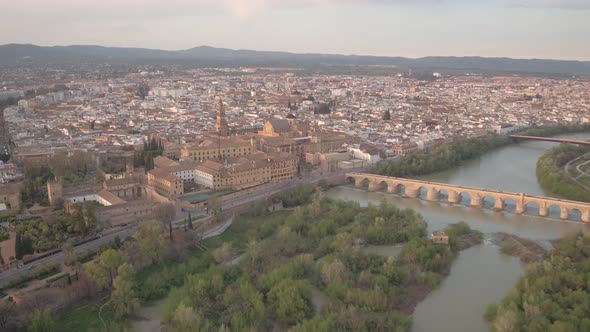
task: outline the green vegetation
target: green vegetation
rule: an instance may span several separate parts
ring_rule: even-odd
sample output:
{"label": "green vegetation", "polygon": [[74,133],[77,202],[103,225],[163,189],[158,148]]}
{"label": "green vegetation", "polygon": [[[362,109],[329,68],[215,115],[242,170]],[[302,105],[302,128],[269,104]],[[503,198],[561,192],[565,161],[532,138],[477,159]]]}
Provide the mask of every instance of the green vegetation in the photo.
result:
{"label": "green vegetation", "polygon": [[542,262],[531,265],[524,276],[518,282],[514,288],[502,301],[499,305],[491,305],[486,312],[485,317],[492,322],[492,329],[497,332],[516,331],[590,331],[590,285],[587,280],[590,273],[590,236],[580,233],[566,237],[559,242],[555,251]]}
{"label": "green vegetation", "polygon": [[143,150],[135,152],[133,161],[134,167],[145,167],[146,170],[150,170],[154,168],[154,163],[153,159],[158,156],[161,156],[163,152],[163,147],[161,142],[154,137],[153,136],[149,142],[144,142]]}
{"label": "green vegetation", "polygon": [[549,150],[539,158],[537,162],[536,173],[540,184],[544,190],[559,195],[568,199],[580,201],[590,202],[590,191],[579,185],[565,170],[565,165],[570,161],[586,153],[590,152],[588,148],[574,146],[572,145],[559,145]]}
{"label": "green vegetation", "polygon": [[[172,291],[165,316],[169,327],[174,331],[205,330],[268,330],[277,325],[294,331],[373,330],[409,331],[412,320],[406,315],[425,294],[422,290],[434,288],[448,271],[457,251],[446,245],[435,245],[426,238],[426,223],[413,210],[401,210],[383,203],[376,207],[361,208],[358,204],[324,199],[320,193],[316,193],[309,204],[291,211],[243,216],[227,232],[225,244],[219,238],[208,242],[216,247],[214,255],[220,265],[211,266],[207,271],[187,276],[182,287]],[[407,242],[399,259],[381,257],[360,252],[359,246],[363,244],[393,244]],[[316,316],[311,294],[313,289],[325,294],[329,303]],[[458,229],[457,234],[464,232]]]}
{"label": "green vegetation", "polygon": [[16,258],[21,259],[24,255],[55,249],[61,246],[67,238],[79,238],[88,234],[95,225],[94,205],[90,202],[86,203],[80,203],[73,206],[70,214],[64,213],[56,223],[50,224],[38,218],[21,221],[15,224],[16,239],[15,244]]}
{"label": "green vegetation", "polygon": [[61,271],[61,264],[57,262],[53,263],[49,263],[42,265],[40,265],[20,275],[18,278],[14,279],[2,289],[8,289],[16,287],[18,288],[26,286],[29,281],[36,280],[42,280],[48,277],[58,273]]}
{"label": "green vegetation", "polygon": [[469,225],[466,222],[462,221],[451,225],[444,229],[445,232],[449,238],[449,244],[454,251],[464,250],[482,242],[483,238],[483,234],[479,231],[471,229]]}
{"label": "green vegetation", "polygon": [[0,241],[3,241],[9,239],[10,235],[9,234],[4,228],[0,227]]}
{"label": "green vegetation", "polygon": [[[425,150],[414,151],[399,159],[385,160],[378,163],[373,173],[381,175],[399,177],[411,177],[424,175],[453,168],[466,161],[477,158],[494,149],[510,144],[512,141],[508,136],[489,135],[485,137],[475,138],[463,138],[455,140],[450,143],[439,143]],[[539,136],[552,136],[560,134],[590,131],[590,125],[586,124],[583,125],[574,124],[570,125],[563,125],[548,127],[536,127],[530,128],[519,133],[520,135]]]}
{"label": "green vegetation", "polygon": [[519,134],[530,136],[546,137],[558,135],[563,134],[567,134],[590,131],[590,124],[572,124],[568,125],[562,125],[547,127],[533,127],[526,130]]}
{"label": "green vegetation", "polygon": [[308,204],[309,203],[313,193],[315,192],[316,188],[313,184],[307,183],[298,184],[296,188],[285,193],[280,196],[280,198],[283,202],[284,207],[291,207]]}
{"label": "green vegetation", "polygon": [[[413,210],[401,210],[383,203],[365,208],[353,203],[324,199],[321,191],[315,193],[307,187],[301,187],[286,195],[296,201],[309,202],[306,206],[270,213],[263,209],[241,215],[221,236],[204,241],[209,250],[202,252],[193,246],[196,237],[189,232],[174,233],[174,242],[168,241],[167,230],[158,222],[146,223],[117,250],[107,249],[100,253],[97,260],[84,268],[81,280],[87,280],[98,289],[89,303],[67,309],[56,319],[62,331],[95,331],[127,329],[126,318],[132,315],[140,303],[149,303],[170,294],[164,317],[169,331],[191,331],[268,330],[275,326],[296,331],[337,330],[378,330],[409,331],[411,326],[409,315],[417,303],[442,280],[458,250],[450,246],[433,244],[426,238],[426,223]],[[407,243],[399,259],[361,253],[360,246],[367,244],[391,244]],[[323,307],[313,301],[313,292],[323,293],[328,300]],[[468,232],[459,227],[451,237]],[[98,317],[99,310],[104,324]]]}
{"label": "green vegetation", "polygon": [[[95,332],[110,331],[126,331],[126,327],[124,323],[117,321],[114,316],[114,310],[106,304],[100,312],[100,308],[107,300],[95,302],[96,301],[84,302],[74,308],[67,309],[63,314],[57,315],[55,320],[60,332],[66,332],[91,331]],[[98,317],[99,310],[104,321],[104,324]]]}
{"label": "green vegetation", "polygon": [[399,159],[387,160],[379,162],[372,173],[388,176],[401,177],[407,177],[418,176],[449,169],[457,166],[466,161],[477,158],[490,150],[506,145],[510,143],[510,139],[503,136],[490,136],[483,138],[465,138],[456,140],[449,144],[438,143],[428,149],[422,150],[414,151]]}
{"label": "green vegetation", "polygon": [[25,170],[25,178],[23,188],[21,192],[21,202],[26,207],[31,207],[35,203],[39,203],[43,205],[47,205],[49,204],[46,192],[41,189],[46,186],[47,181],[53,179],[54,175],[49,167],[44,166],[42,167],[32,167]]}
{"label": "green vegetation", "polygon": [[36,309],[33,315],[27,332],[52,332],[56,330],[56,324],[53,317],[51,312],[49,309],[41,310]]}

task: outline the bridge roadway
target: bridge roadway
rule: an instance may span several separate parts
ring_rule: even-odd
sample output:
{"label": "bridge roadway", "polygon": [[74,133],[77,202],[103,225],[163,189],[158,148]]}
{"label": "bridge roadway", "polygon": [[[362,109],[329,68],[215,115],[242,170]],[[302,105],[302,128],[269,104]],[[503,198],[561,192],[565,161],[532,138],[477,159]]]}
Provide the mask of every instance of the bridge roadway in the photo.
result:
{"label": "bridge roadway", "polygon": [[571,140],[546,137],[525,136],[521,135],[509,135],[510,138],[526,140],[534,140],[538,141],[555,142],[559,143],[572,144],[582,146],[590,146],[590,142],[588,141]]}
{"label": "bridge roadway", "polygon": [[584,223],[590,222],[590,203],[581,202],[547,197],[499,191],[470,187],[422,181],[418,180],[383,176],[379,175],[363,173],[347,173],[346,176],[349,181],[354,181],[356,187],[360,188],[367,187],[369,191],[378,191],[386,187],[388,193],[401,193],[404,187],[404,195],[411,198],[419,198],[422,189],[426,189],[426,199],[429,201],[440,201],[441,194],[447,193],[447,203],[454,204],[461,202],[464,194],[468,194],[470,198],[470,205],[474,207],[482,207],[486,197],[491,197],[494,202],[494,210],[505,210],[507,201],[514,201],[516,206],[515,213],[520,214],[524,213],[529,205],[533,204],[537,206],[539,211],[539,216],[546,217],[549,215],[549,209],[554,206],[560,209],[560,219],[567,220],[570,218],[570,212],[576,210],[580,213],[581,219]]}

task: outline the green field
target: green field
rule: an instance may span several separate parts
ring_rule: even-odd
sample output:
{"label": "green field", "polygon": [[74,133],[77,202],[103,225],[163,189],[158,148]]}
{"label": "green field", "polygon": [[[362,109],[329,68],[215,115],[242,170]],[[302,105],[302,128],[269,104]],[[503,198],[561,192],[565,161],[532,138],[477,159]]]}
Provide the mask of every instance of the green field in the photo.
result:
{"label": "green field", "polygon": [[56,326],[58,326],[60,331],[90,331],[88,332],[97,331],[124,331],[127,329],[125,324],[115,321],[111,310],[110,310],[108,305],[104,306],[101,315],[104,321],[104,326],[102,321],[98,317],[100,308],[109,298],[99,300],[89,301],[74,308],[68,309],[66,313],[57,317],[56,322]]}

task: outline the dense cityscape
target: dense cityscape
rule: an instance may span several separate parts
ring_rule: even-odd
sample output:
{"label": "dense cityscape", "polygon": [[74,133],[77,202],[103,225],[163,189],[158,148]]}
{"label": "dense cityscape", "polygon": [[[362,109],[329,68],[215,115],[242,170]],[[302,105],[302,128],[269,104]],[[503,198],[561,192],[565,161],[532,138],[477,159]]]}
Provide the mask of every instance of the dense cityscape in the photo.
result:
{"label": "dense cityscape", "polygon": [[590,50],[587,0],[499,1],[265,0],[119,0],[115,1],[29,0],[2,3],[0,38],[0,332],[227,332],[231,331],[298,332],[366,331],[387,332],[590,332]]}
{"label": "dense cityscape", "polygon": [[[126,247],[142,246],[137,232],[155,232],[151,237],[171,238],[178,251],[193,245],[207,251],[204,239],[222,233],[237,215],[248,212],[254,204],[275,211],[307,201],[308,189],[304,183],[319,183],[323,186],[346,183],[344,173],[361,172],[374,168],[383,175],[428,173],[418,166],[403,166],[406,161],[417,157],[426,160],[439,153],[442,147],[460,147],[464,140],[504,142],[508,135],[536,128],[558,132],[568,128],[584,129],[590,122],[590,81],[579,78],[550,78],[516,75],[448,74],[387,68],[387,75],[363,75],[303,74],[297,68],[217,68],[213,69],[127,68],[127,74],[115,74],[98,66],[71,71],[29,70],[2,70],[2,127],[3,161],[0,174],[4,241],[0,243],[4,272],[0,279],[11,300],[22,304],[80,277],[81,263],[91,260],[83,270],[101,269],[104,252],[114,255],[122,240],[132,235],[137,241],[125,241]],[[467,226],[467,230],[444,229],[450,234],[460,234],[463,250],[481,241]],[[236,248],[224,245],[213,253],[221,264],[234,255]],[[70,300],[76,301],[102,289],[100,280],[86,277],[99,288],[86,289]],[[486,152],[481,144],[476,153],[454,150],[458,160]],[[448,243],[448,236],[442,230],[431,234],[433,243]],[[43,307],[68,306],[70,302],[45,301]],[[395,243],[399,240],[374,240],[368,233],[367,243]],[[36,279],[45,279],[52,287],[40,290]],[[124,255],[133,255],[129,250],[149,251],[120,247]],[[430,161],[443,168],[446,158]],[[403,301],[402,307],[413,307],[415,303]],[[18,326],[7,319],[4,326]],[[445,274],[445,266],[433,271]],[[165,257],[171,249],[162,248]],[[136,257],[139,263],[149,257]]]}

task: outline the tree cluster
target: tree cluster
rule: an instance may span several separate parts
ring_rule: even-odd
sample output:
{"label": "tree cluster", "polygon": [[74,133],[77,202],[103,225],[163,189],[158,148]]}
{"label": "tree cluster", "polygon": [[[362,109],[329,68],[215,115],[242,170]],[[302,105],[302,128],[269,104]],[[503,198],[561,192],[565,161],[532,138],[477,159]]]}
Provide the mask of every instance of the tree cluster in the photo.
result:
{"label": "tree cluster", "polygon": [[590,285],[587,280],[590,273],[590,236],[580,233],[566,237],[559,242],[555,251],[550,254],[546,259],[529,267],[525,275],[521,278],[513,289],[502,301],[499,305],[491,305],[486,312],[486,318],[492,322],[492,329],[497,332],[514,331],[590,331]]}
{"label": "tree cluster", "polygon": [[144,146],[143,150],[135,152],[134,157],[134,167],[139,167],[143,166],[146,170],[150,170],[154,168],[154,164],[153,159],[158,156],[161,156],[163,152],[163,146],[161,140],[157,140],[153,136],[148,142],[144,142]]}
{"label": "tree cluster", "polygon": [[509,144],[510,140],[506,137],[494,136],[489,136],[485,138],[469,138],[459,139],[447,144],[437,144],[424,150],[418,150],[410,153],[403,157],[396,159],[380,161],[374,170],[374,173],[382,175],[398,177],[407,177],[423,175],[452,168],[457,166],[466,161],[474,159],[479,157],[490,150]]}
{"label": "tree cluster", "polygon": [[314,114],[330,114],[331,112],[331,110],[328,104],[326,103],[321,103],[317,105],[317,106],[314,110]]}
{"label": "tree cluster", "polygon": [[95,203],[91,202],[86,202],[73,205],[70,213],[64,212],[57,222],[51,224],[39,219],[25,220],[15,224],[16,240],[15,244],[16,258],[21,259],[23,255],[46,251],[60,247],[68,238],[79,239],[89,234],[96,224],[95,209]]}
{"label": "tree cluster", "polygon": [[25,169],[25,177],[23,187],[21,191],[21,201],[25,207],[30,207],[35,203],[39,203],[43,205],[47,205],[49,204],[46,190],[44,190],[48,181],[54,179],[54,174],[48,166],[44,166],[40,167],[31,167]]}
{"label": "tree cluster", "polygon": [[[348,331],[365,330],[388,331],[410,331],[411,319],[400,311],[412,301],[412,290],[421,285],[435,287],[447,271],[456,253],[448,246],[435,246],[426,237],[426,224],[419,215],[410,210],[401,210],[383,203],[376,207],[361,208],[358,204],[324,199],[321,194],[308,192],[300,201],[311,202],[288,213],[283,212],[245,217],[256,221],[251,223],[241,218],[237,223],[248,223],[245,232],[250,240],[238,263],[234,264],[231,258],[239,253],[226,243],[214,252],[215,258],[220,264],[200,273],[189,275],[181,288],[172,291],[166,315],[168,326],[174,331],[203,330],[207,331],[228,330],[268,330],[277,325],[296,331]],[[364,243],[385,244],[407,243],[401,258],[364,254],[360,247]],[[313,301],[314,293],[323,294],[327,299],[326,305],[321,307]]]}

